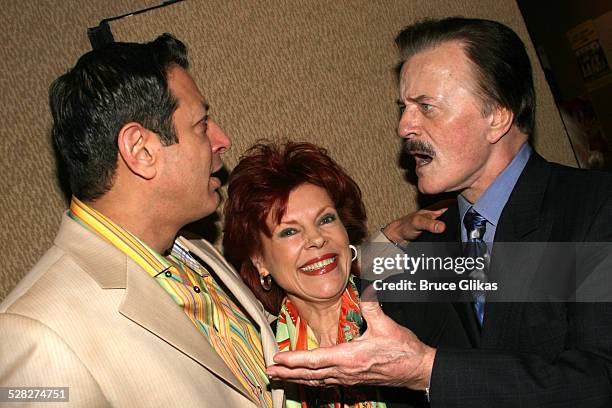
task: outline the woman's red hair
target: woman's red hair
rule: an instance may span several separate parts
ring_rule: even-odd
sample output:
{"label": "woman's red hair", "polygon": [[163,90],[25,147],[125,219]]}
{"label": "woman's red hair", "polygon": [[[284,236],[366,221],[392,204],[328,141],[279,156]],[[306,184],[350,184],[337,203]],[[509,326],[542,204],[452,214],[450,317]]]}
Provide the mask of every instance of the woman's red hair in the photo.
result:
{"label": "woman's red hair", "polygon": [[300,142],[287,142],[281,145],[267,142],[254,145],[242,157],[230,176],[228,188],[228,198],[224,208],[225,226],[223,244],[226,255],[239,269],[241,277],[268,311],[275,314],[279,312],[285,293],[280,287],[273,282],[271,291],[264,291],[260,285],[259,274],[249,258],[261,253],[260,233],[271,236],[266,220],[271,212],[278,223],[284,214],[290,192],[302,184],[309,183],[320,187],[326,190],[333,202],[340,218],[347,231],[350,243],[359,244],[366,235],[366,213],[359,187],[337,163],[329,157],[326,150],[313,144]]}

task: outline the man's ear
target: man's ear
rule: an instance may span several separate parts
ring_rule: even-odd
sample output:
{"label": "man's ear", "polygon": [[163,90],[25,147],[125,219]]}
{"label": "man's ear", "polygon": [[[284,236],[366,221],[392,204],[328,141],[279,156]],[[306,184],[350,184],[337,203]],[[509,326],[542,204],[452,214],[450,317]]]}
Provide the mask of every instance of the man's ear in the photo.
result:
{"label": "man's ear", "polygon": [[151,179],[156,176],[157,170],[156,165],[159,158],[158,154],[161,144],[157,135],[153,132],[145,128],[140,124],[136,122],[131,122],[124,125],[118,133],[118,146],[119,152],[126,166],[135,174],[147,180]]}
{"label": "man's ear", "polygon": [[512,111],[506,107],[496,106],[489,115],[489,119],[490,131],[487,137],[488,141],[493,144],[496,143],[509,131],[513,124],[514,119],[514,115]]}

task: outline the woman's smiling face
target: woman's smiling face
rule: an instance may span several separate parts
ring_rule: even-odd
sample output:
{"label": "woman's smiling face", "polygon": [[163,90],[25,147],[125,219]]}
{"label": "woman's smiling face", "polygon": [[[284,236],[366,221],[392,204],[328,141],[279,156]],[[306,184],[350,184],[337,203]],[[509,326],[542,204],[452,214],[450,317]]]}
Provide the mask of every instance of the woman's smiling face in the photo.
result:
{"label": "woman's smiling face", "polygon": [[299,186],[290,192],[285,213],[277,224],[272,210],[267,218],[267,224],[272,234],[270,238],[261,232],[262,253],[252,259],[261,276],[271,274],[275,282],[292,298],[297,298],[306,302],[328,302],[338,299],[342,294],[346,286],[351,265],[351,257],[347,232],[339,217],[333,202],[326,190],[315,185],[306,183]]}

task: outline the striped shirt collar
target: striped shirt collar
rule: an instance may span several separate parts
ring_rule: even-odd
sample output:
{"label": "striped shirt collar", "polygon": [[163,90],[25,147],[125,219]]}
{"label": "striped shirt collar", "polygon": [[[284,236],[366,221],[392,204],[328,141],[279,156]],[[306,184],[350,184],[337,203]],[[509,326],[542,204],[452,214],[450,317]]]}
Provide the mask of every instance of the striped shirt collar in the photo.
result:
{"label": "striped shirt collar", "polygon": [[[170,262],[131,233],[117,225],[103,214],[92,208],[73,196],[71,200],[70,208],[68,212],[68,216],[78,223],[104,239],[124,253],[135,262],[151,276],[154,277],[166,271],[172,266]],[[180,252],[187,253],[189,252],[176,241],[173,250],[178,246]]]}

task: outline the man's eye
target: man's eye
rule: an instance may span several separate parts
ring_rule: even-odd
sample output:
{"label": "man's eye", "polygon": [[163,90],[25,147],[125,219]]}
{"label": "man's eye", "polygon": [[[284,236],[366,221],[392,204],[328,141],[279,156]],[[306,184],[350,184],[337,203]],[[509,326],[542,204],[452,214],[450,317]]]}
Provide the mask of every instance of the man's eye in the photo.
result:
{"label": "man's eye", "polygon": [[281,238],[295,235],[297,231],[293,228],[286,228],[282,230],[281,230],[279,234],[278,234]]}
{"label": "man's eye", "polygon": [[420,105],[422,110],[425,112],[431,112],[433,110],[433,106],[429,104],[425,103],[421,103]]}
{"label": "man's eye", "polygon": [[406,109],[406,105],[402,103],[398,103],[398,107],[401,114],[403,114]]}
{"label": "man's eye", "polygon": [[321,224],[327,224],[333,222],[337,219],[337,216],[335,214],[331,214],[331,213],[323,216],[320,221]]}

